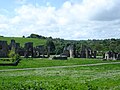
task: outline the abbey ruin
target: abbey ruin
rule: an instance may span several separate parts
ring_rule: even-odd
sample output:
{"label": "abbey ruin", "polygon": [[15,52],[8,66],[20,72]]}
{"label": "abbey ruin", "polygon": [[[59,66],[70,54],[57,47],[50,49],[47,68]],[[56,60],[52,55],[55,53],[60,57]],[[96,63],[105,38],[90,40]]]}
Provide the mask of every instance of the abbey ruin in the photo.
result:
{"label": "abbey ruin", "polygon": [[[0,58],[4,58],[8,57],[8,55],[11,50],[15,50],[15,53],[26,58],[30,57],[37,58],[43,58],[47,57],[48,59],[49,55],[47,56],[48,53],[50,53],[50,50],[46,50],[45,46],[43,45],[35,46],[34,48],[33,43],[34,42],[26,42],[24,45],[24,47],[22,47],[21,48],[20,43],[16,43],[16,41],[15,40],[11,40],[11,42],[8,46],[7,41],[0,41]],[[58,57],[58,59],[67,59],[67,57],[74,58],[96,58],[97,52],[98,51],[94,51],[89,47],[83,45],[82,47],[81,45],[81,51],[76,50],[73,44],[71,44],[69,45],[64,47],[63,52],[64,53],[61,53]],[[111,51],[107,52],[103,55],[103,59],[108,60],[116,60],[120,59],[120,53],[110,52]],[[57,57],[52,58],[55,59],[57,59]]]}

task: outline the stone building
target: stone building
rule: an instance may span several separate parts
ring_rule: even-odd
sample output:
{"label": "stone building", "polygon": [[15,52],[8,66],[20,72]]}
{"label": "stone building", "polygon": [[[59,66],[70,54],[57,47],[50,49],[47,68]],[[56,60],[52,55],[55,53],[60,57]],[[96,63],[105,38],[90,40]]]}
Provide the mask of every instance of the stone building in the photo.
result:
{"label": "stone building", "polygon": [[25,58],[29,57],[33,57],[33,43],[31,42],[27,42],[26,44],[25,42],[24,51],[25,49],[24,53],[24,57],[27,57]]}
{"label": "stone building", "polygon": [[18,55],[23,56],[27,58],[30,57],[44,57],[45,52],[44,45],[40,45],[35,47],[33,47],[33,42],[28,42],[24,44],[24,47],[20,47],[20,43],[16,43],[15,40],[12,39],[10,44],[8,46],[7,41],[0,41],[0,57],[8,57],[9,52],[12,50],[14,50],[16,54],[20,54]]}
{"label": "stone building", "polygon": [[10,45],[10,50],[14,50],[13,49],[15,50],[16,48],[16,44],[15,40],[12,39],[10,44],[9,47]]}
{"label": "stone building", "polygon": [[15,40],[12,39],[10,45],[9,46],[9,50],[15,50],[15,53],[18,53],[19,55],[20,43],[16,43]]}
{"label": "stone building", "polygon": [[69,51],[67,47],[68,46],[64,47],[63,52],[61,55],[61,56],[65,56],[69,57],[70,56]]}
{"label": "stone building", "polygon": [[44,54],[45,54],[44,45],[41,45],[34,47],[33,53],[34,51],[34,57],[45,57]]}
{"label": "stone building", "polygon": [[74,45],[70,44],[72,45],[69,45],[65,47],[64,48],[62,55],[72,58],[76,57],[75,56],[75,50]]}
{"label": "stone building", "polygon": [[3,57],[8,57],[9,48],[8,47],[7,41],[0,41],[0,55],[1,59]]}
{"label": "stone building", "polygon": [[[10,45],[7,44],[7,41],[0,41],[0,57],[8,57],[9,51],[11,50],[15,50],[15,53],[20,54],[18,55],[23,56],[27,58],[30,57],[36,57],[34,58],[41,57],[45,57],[45,54],[50,53],[50,48],[46,51],[44,47],[44,45],[40,45],[35,47],[33,47],[33,42],[28,42],[24,44],[24,47],[20,47],[20,43],[16,43],[15,40],[12,39]],[[64,48],[63,52],[60,56],[60,57],[64,57],[77,58],[75,57],[79,58],[77,57],[82,58],[96,58],[96,51],[94,51],[89,47],[83,46],[82,44],[81,51],[76,50],[76,48],[74,44],[69,44],[65,47]],[[119,57],[120,55],[120,54],[118,55]],[[106,57],[107,59],[107,56]]]}
{"label": "stone building", "polygon": [[80,53],[80,57],[83,58],[96,58],[96,56],[97,52],[92,50],[90,47],[84,46],[82,45]]}
{"label": "stone building", "polygon": [[104,53],[103,58],[105,60],[120,60],[120,53],[113,52],[111,51],[107,51],[109,52]]}
{"label": "stone building", "polygon": [[87,47],[82,45],[81,50],[79,53],[78,50],[76,50],[75,46],[71,44],[72,45],[70,45],[66,47],[64,47],[63,54],[71,58],[79,58],[77,57],[82,58],[96,58],[96,56],[97,52],[92,50],[90,47]]}
{"label": "stone building", "polygon": [[75,56],[75,52],[74,54],[75,49],[74,51],[74,45],[69,45],[68,48],[70,56],[70,58],[74,58]]}

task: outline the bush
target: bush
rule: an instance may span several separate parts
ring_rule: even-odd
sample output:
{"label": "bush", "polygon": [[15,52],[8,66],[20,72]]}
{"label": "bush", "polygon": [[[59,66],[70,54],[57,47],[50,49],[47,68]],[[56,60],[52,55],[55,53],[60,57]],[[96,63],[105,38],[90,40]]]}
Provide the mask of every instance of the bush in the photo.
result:
{"label": "bush", "polygon": [[20,59],[19,53],[18,55],[17,53],[16,55],[15,50],[11,50],[8,55],[10,59],[11,57],[12,61],[13,62]]}

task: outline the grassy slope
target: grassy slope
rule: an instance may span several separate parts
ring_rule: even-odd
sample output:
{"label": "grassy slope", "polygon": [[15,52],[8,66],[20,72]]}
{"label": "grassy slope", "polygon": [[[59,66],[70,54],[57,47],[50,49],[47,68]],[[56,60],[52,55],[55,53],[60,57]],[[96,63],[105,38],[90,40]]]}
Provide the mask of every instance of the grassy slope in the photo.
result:
{"label": "grassy slope", "polygon": [[16,42],[21,44],[21,46],[25,46],[23,45],[27,42],[33,42],[34,44],[34,46],[41,45],[41,44],[45,44],[46,40],[42,39],[29,38],[15,37],[0,37],[0,40],[3,40],[8,42],[8,45],[10,43],[11,39],[14,39]]}

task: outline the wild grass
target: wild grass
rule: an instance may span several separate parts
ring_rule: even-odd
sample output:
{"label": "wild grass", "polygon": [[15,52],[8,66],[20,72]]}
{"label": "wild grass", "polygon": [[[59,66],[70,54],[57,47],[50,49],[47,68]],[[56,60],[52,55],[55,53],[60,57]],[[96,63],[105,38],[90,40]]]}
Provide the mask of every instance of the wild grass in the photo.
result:
{"label": "wild grass", "polygon": [[0,66],[0,69],[8,69],[13,68],[11,69],[16,68],[35,68],[44,67],[59,66],[66,66],[75,65],[90,64],[99,63],[110,62],[114,62],[112,61],[105,61],[98,59],[91,59],[77,58],[65,60],[50,60],[46,58],[46,59],[35,58],[31,58],[27,59],[23,58],[18,65],[19,66]]}
{"label": "wild grass", "polygon": [[[39,68],[41,69],[36,69],[32,70],[10,71],[0,71],[0,90],[119,90],[120,86],[120,64],[101,65],[97,66],[76,67],[70,67],[58,68],[60,67],[54,68],[46,68],[45,67],[58,66],[69,66],[73,65],[92,64],[96,63],[113,62],[111,61],[104,61],[96,59],[80,59],[80,58],[64,60],[58,60],[40,59],[30,58],[28,59],[22,59],[18,66],[4,66],[6,67],[0,66],[0,69],[7,70],[5,69],[16,68]],[[44,67],[44,68],[41,68],[39,67]]]}
{"label": "wild grass", "polygon": [[109,65],[93,66],[81,67],[57,68],[46,68],[48,69],[42,68],[38,70],[19,71],[12,71],[4,72],[0,72],[0,90],[119,90],[120,86],[120,65],[118,64],[114,64],[116,65]]}

